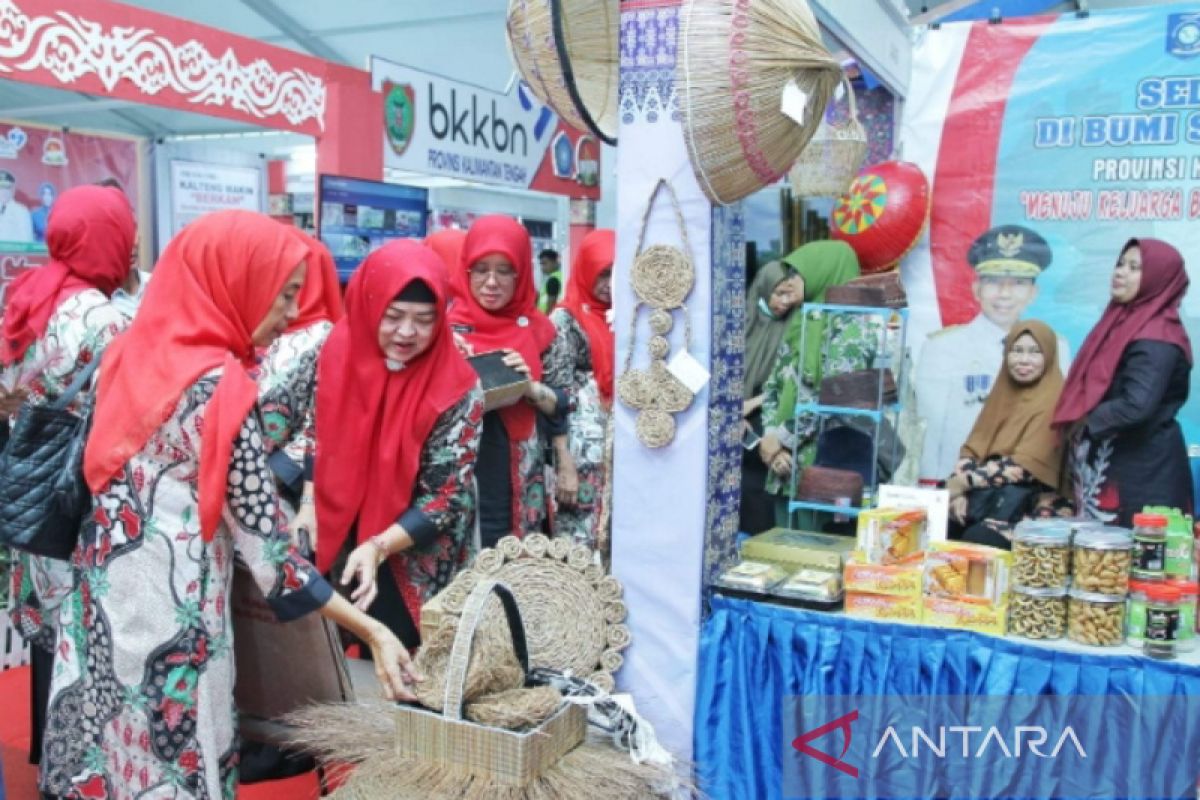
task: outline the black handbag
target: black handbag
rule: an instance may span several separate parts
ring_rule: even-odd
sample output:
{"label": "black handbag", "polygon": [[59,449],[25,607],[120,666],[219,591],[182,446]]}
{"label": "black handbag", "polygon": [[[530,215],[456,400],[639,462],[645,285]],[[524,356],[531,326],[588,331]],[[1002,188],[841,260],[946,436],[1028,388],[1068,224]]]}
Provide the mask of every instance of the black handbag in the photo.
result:
{"label": "black handbag", "polygon": [[86,399],[78,416],[66,408],[93,376],[100,360],[98,355],[76,378],[61,397],[49,404],[26,405],[20,410],[0,458],[0,544],[35,555],[68,561],[75,547],[80,528],[92,505],[92,497],[83,475],[83,458],[92,415],[92,397]]}
{"label": "black handbag", "polygon": [[1008,484],[998,487],[986,487],[972,490],[967,493],[968,507],[966,516],[968,523],[980,523],[989,520],[1013,524],[1022,520],[1032,511],[1036,503],[1039,492],[1036,487],[1028,485]]}

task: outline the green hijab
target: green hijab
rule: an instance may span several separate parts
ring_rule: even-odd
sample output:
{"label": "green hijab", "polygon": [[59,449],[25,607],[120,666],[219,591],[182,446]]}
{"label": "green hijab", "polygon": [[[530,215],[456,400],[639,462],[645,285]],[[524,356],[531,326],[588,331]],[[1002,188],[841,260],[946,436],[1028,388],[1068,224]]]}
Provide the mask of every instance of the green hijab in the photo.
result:
{"label": "green hijab", "polygon": [[744,371],[744,399],[749,399],[758,393],[768,378],[776,360],[780,344],[787,329],[790,312],[781,317],[774,316],[767,305],[776,287],[794,274],[781,261],[772,261],[760,268],[756,274],[747,293]]}
{"label": "green hijab", "polygon": [[[842,241],[830,240],[805,244],[784,258],[784,262],[790,266],[804,279],[804,303],[824,303],[829,289],[846,283],[860,276],[860,268],[856,254],[849,245]],[[819,317],[807,323],[807,333],[803,338],[804,353],[799,354],[806,312],[791,314],[785,336],[794,354],[802,355],[802,373],[806,382],[816,387],[820,380],[822,343],[824,322]],[[776,426],[792,418],[798,395],[798,387],[792,380],[786,380],[781,388],[778,419],[772,421]]]}

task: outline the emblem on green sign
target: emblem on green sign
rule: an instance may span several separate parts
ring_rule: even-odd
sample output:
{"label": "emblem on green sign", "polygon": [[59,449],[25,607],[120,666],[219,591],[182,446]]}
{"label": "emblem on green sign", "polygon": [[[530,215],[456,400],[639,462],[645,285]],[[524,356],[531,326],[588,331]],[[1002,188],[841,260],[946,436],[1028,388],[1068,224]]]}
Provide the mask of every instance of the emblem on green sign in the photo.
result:
{"label": "emblem on green sign", "polygon": [[415,94],[411,84],[391,85],[385,100],[385,118],[387,135],[391,146],[396,155],[403,155],[412,141],[415,125]]}

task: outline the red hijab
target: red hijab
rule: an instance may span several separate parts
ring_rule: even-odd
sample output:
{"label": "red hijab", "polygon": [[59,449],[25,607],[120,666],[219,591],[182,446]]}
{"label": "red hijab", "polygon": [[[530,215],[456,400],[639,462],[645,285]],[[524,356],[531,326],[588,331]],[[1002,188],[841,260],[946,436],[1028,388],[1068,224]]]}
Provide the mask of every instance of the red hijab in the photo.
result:
{"label": "red hijab", "polygon": [[613,390],[615,340],[605,314],[612,304],[599,301],[593,293],[596,281],[601,272],[612,267],[615,255],[615,232],[610,229],[597,229],[588,234],[583,240],[573,263],[565,296],[559,307],[567,310],[580,324],[588,338],[593,372],[604,403],[610,406]]}
{"label": "red hijab", "polygon": [[9,290],[3,321],[3,338],[0,342],[0,363],[9,365],[23,358],[28,347],[44,335],[51,317],[62,302],[85,290],[97,289],[108,297],[123,284],[131,268],[131,257],[136,237],[136,224],[131,206],[124,194],[113,188],[87,185],[66,190],[55,202],[50,213],[46,233],[46,242],[51,260],[41,267],[24,272],[14,280]]}
{"label": "red hijab", "polygon": [[[445,313],[446,281],[440,259],[432,250],[413,240],[396,240],[371,253],[353,275],[346,294],[346,315],[330,334],[318,361],[317,408],[316,508],[318,521],[317,567],[323,572],[329,571],[355,519],[360,542],[390,527],[409,506],[418,474],[422,449],[439,416],[459,401],[479,379],[454,344]],[[424,282],[436,295],[440,318],[428,349],[395,372],[388,371],[377,333],[385,311],[403,289],[416,279]]]}
{"label": "red hijab", "polygon": [[[519,351],[530,369],[532,380],[540,380],[543,372],[541,356],[555,336],[554,326],[545,315],[537,310],[537,293],[534,284],[530,238],[523,226],[511,217],[492,215],[479,218],[471,227],[465,240],[460,264],[452,280],[458,285],[458,298],[450,312],[451,324],[470,328],[464,335],[477,353],[508,349]],[[488,312],[478,302],[470,288],[469,269],[481,258],[496,254],[505,256],[517,272],[513,298],[505,308],[496,312]],[[534,434],[537,413],[529,403],[520,402],[499,412],[512,442],[524,441]]]}
{"label": "red hijab", "polygon": [[[467,233],[463,230],[452,228],[446,228],[433,233],[425,238],[425,244],[435,251],[445,265],[445,274],[449,277],[455,273],[461,261],[461,256]],[[457,294],[454,282],[449,282],[450,299],[454,299]]]}
{"label": "red hijab", "polygon": [[290,228],[293,234],[310,252],[304,286],[298,298],[299,315],[286,331],[290,333],[304,329],[314,324],[325,321],[335,323],[343,316],[343,306],[338,276],[334,260],[328,248],[321,242],[297,228]]}
{"label": "red hijab", "polygon": [[1192,350],[1179,313],[1179,308],[1189,284],[1182,256],[1173,246],[1159,239],[1130,239],[1122,249],[1122,256],[1131,246],[1140,246],[1142,259],[1141,282],[1137,296],[1129,303],[1110,302],[1101,318],[1089,334],[1072,365],[1053,417],[1055,427],[1068,426],[1086,417],[1100,402],[1111,385],[1126,347],[1135,340],[1152,340],[1177,345],[1191,364]]}
{"label": "red hijab", "polygon": [[129,329],[109,347],[103,358],[93,425],[85,453],[85,476],[93,492],[100,492],[144,446],[173,413],[182,394],[204,374],[217,367],[225,368],[204,413],[199,472],[200,531],[207,542],[213,537],[226,501],[227,476],[234,441],[257,399],[257,386],[246,370],[254,361],[253,331],[266,316],[293,270],[311,254],[286,227],[260,213],[222,210],[192,222],[170,242],[156,266],[139,312]]}

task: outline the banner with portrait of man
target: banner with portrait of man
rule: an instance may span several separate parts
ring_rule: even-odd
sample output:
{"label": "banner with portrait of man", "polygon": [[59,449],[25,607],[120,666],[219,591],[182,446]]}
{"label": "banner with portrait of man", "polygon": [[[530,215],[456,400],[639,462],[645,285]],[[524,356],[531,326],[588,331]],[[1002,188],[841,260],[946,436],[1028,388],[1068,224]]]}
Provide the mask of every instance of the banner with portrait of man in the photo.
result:
{"label": "banner with portrait of man", "polygon": [[[947,25],[918,32],[902,134],[904,159],[918,164],[932,182],[933,203],[928,234],[903,264],[904,277],[912,308],[910,340],[915,358],[919,413],[928,424],[920,477],[929,480],[946,479],[1001,366],[1003,337],[1017,319],[1037,318],[1049,324],[1060,337],[1060,357],[1076,353],[1109,302],[1111,276],[1121,248],[1132,237],[1153,237],[1172,243],[1194,270],[1200,262],[1200,6],[1165,4],[1142,8]],[[1193,286],[1181,310],[1187,330],[1200,335],[1200,287]],[[1186,406],[1179,416],[1188,443],[1200,443],[1200,417]],[[1199,373],[1192,371],[1192,397],[1197,396]]]}

